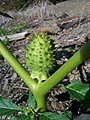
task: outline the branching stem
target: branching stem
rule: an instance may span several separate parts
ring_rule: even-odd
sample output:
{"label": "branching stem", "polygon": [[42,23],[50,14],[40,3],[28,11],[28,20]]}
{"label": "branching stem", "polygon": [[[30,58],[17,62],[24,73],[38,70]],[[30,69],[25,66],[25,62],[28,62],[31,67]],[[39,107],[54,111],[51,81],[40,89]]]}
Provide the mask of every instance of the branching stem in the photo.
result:
{"label": "branching stem", "polygon": [[58,83],[69,73],[76,67],[82,63],[86,58],[90,56],[90,41],[88,41],[85,45],[80,48],[68,61],[63,65],[51,76],[44,82],[41,84],[40,85],[38,88],[42,93],[43,94],[45,94],[51,89]]}
{"label": "branching stem", "polygon": [[0,41],[0,52],[2,55],[14,69],[23,80],[30,89],[31,91],[34,95],[36,99],[37,105],[37,109],[35,110],[40,110],[41,112],[46,110],[45,103],[45,96],[47,92],[51,89],[58,83],[70,72],[76,67],[83,62],[86,58],[90,56],[90,41],[89,41],[82,47],[63,65],[51,76],[44,82],[38,83],[30,77],[30,75],[26,70],[16,59],[9,51],[5,45],[4,45],[2,41]]}
{"label": "branching stem", "polygon": [[23,79],[26,84],[30,89],[32,91],[32,93],[35,88],[37,83],[35,83],[37,82],[33,80],[30,76],[30,75],[26,70],[20,63],[17,59],[16,61],[16,58],[12,55],[8,49],[3,43],[4,42],[0,41],[0,52],[2,55],[14,69],[18,74],[21,78],[22,79]]}

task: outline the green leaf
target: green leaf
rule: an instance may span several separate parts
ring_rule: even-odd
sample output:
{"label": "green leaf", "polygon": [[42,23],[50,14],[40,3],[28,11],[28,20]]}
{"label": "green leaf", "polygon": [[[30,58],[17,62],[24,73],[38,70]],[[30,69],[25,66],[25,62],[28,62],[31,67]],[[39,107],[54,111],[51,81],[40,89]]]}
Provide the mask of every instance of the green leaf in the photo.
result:
{"label": "green leaf", "polygon": [[0,15],[5,16],[3,17],[8,17],[13,19],[13,17],[8,14],[4,12],[1,12],[0,10]]}
{"label": "green leaf", "polygon": [[68,110],[66,110],[65,109],[64,114],[68,119],[69,117],[69,120],[72,120],[72,112]]}
{"label": "green leaf", "polygon": [[5,115],[10,115],[16,112],[22,111],[24,111],[10,100],[11,99],[6,99],[0,96],[0,116]]}
{"label": "green leaf", "polygon": [[0,36],[7,35],[7,32],[5,28],[1,27],[0,28]]}
{"label": "green leaf", "polygon": [[32,91],[29,91],[29,95],[28,102],[28,106],[33,109],[36,107],[36,102],[34,97],[31,92]]}
{"label": "green leaf", "polygon": [[68,117],[67,114],[59,114],[55,112],[46,112],[41,115],[40,116],[39,120],[70,120],[72,119]]}
{"label": "green leaf", "polygon": [[89,84],[85,84],[77,80],[74,81],[70,84],[65,87],[68,91],[70,94],[71,98],[75,99],[81,102],[82,103],[84,108],[86,108],[90,107],[90,85]]}
{"label": "green leaf", "polygon": [[33,116],[29,116],[28,114],[28,116],[24,115],[20,115],[22,116],[13,117],[9,120],[33,120]]}
{"label": "green leaf", "polygon": [[20,115],[22,116],[13,117],[9,120],[33,120],[33,115],[29,116],[28,114],[28,116],[24,115]]}

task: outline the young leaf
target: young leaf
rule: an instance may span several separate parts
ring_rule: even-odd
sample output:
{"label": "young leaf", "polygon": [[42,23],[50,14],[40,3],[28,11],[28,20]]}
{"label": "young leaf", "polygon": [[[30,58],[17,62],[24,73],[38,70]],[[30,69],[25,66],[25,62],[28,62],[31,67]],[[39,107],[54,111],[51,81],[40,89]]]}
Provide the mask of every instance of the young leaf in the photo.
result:
{"label": "young leaf", "polygon": [[74,81],[70,84],[65,87],[68,91],[70,94],[71,98],[75,99],[79,101],[84,105],[82,106],[86,108],[90,107],[90,85],[89,84],[85,84],[77,80]]}
{"label": "young leaf", "polygon": [[68,114],[60,114],[53,112],[46,112],[44,113],[40,116],[39,120],[72,120],[66,115]]}
{"label": "young leaf", "polygon": [[10,100],[11,99],[6,99],[0,96],[0,116],[5,115],[10,115],[16,112],[22,111],[24,111]]}
{"label": "young leaf", "polygon": [[64,113],[64,115],[70,119],[71,120],[72,120],[72,112],[68,110],[65,110]]}
{"label": "young leaf", "polygon": [[29,91],[29,95],[28,102],[28,106],[33,109],[36,107],[36,102],[34,97],[31,92],[32,91]]}
{"label": "young leaf", "polygon": [[0,10],[0,15],[5,16],[3,17],[8,17],[13,19],[13,17],[8,14],[4,12],[1,12]]}
{"label": "young leaf", "polygon": [[33,116],[29,116],[28,114],[28,116],[24,115],[20,115],[22,116],[13,117],[9,120],[33,120]]}

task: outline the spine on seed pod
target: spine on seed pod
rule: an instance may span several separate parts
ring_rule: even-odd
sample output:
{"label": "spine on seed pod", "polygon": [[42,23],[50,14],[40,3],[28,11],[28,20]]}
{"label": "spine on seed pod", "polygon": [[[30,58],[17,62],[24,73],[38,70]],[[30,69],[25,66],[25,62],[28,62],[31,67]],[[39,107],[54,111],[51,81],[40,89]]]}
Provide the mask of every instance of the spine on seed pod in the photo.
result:
{"label": "spine on seed pod", "polygon": [[53,41],[49,36],[42,34],[44,33],[40,33],[35,35],[34,35],[32,39],[27,46],[25,50],[25,58],[26,64],[28,67],[31,73],[31,77],[34,79],[38,80],[39,83],[43,81],[44,80],[46,80],[50,70],[53,69],[55,61],[54,50],[54,46]]}

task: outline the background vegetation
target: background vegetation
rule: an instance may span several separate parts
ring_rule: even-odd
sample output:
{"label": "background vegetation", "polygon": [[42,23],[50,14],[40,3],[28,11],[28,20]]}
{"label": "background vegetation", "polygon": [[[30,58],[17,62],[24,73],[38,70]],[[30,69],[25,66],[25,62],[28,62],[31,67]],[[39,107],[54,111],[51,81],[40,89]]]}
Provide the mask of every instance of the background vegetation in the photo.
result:
{"label": "background vegetation", "polygon": [[[0,0],[0,10],[8,10],[6,11],[11,10],[18,10],[22,8],[22,7],[26,7],[31,4],[32,6],[33,2],[38,2],[36,3],[44,1],[45,3],[45,0],[5,0]],[[46,0],[47,1],[48,1],[54,4],[64,1],[68,1],[66,0]]]}

